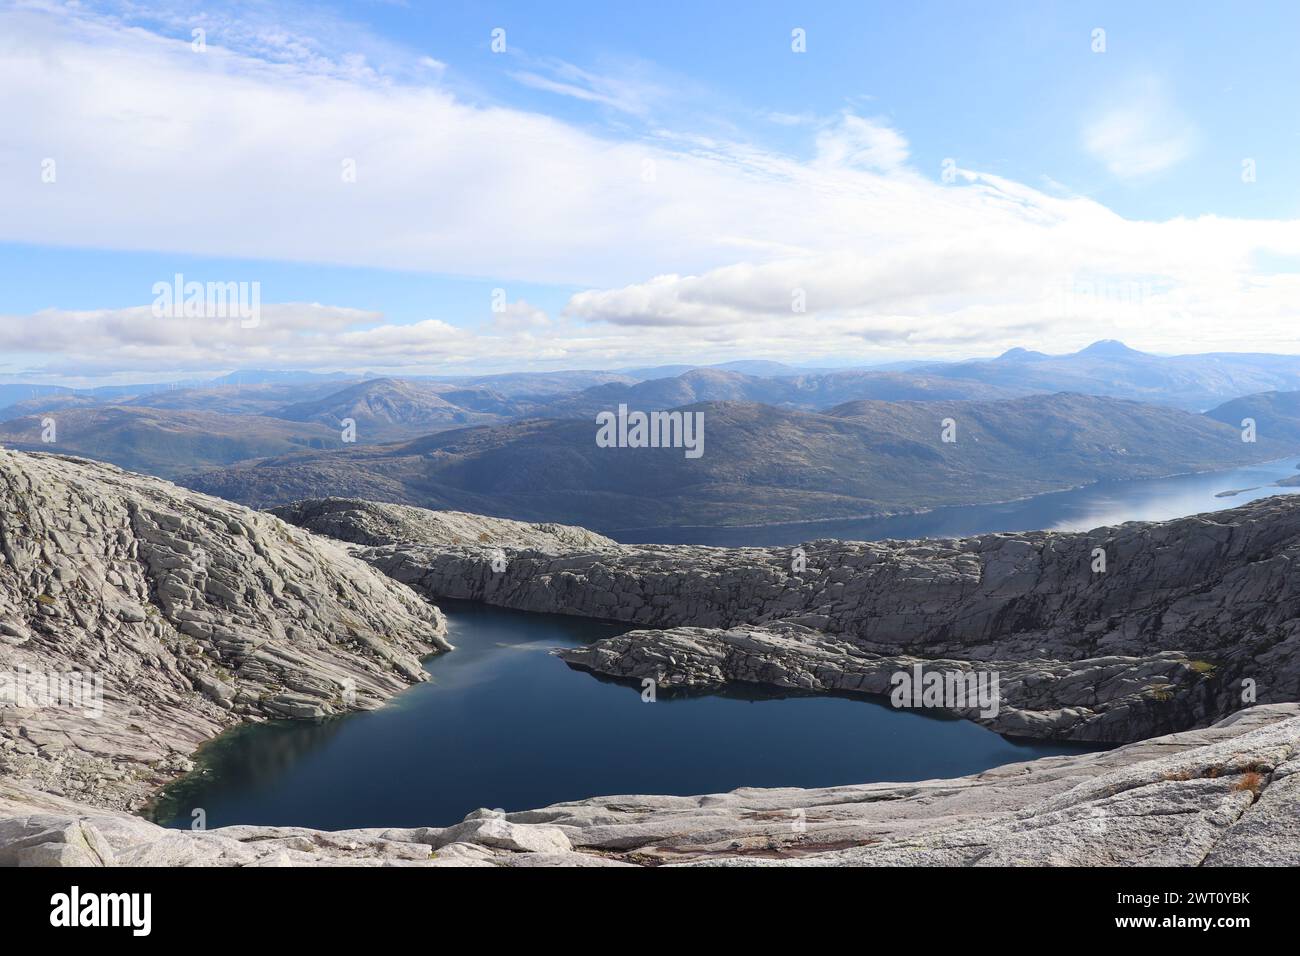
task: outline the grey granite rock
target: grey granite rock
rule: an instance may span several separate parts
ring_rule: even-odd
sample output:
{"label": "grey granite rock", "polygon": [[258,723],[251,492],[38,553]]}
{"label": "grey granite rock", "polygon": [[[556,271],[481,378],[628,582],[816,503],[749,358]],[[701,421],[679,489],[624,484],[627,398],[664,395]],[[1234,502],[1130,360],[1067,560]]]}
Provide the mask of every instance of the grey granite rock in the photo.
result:
{"label": "grey granite rock", "polygon": [[0,632],[10,639],[0,643],[0,777],[103,806],[139,807],[157,787],[193,766],[189,756],[199,744],[243,719],[321,717],[375,706],[424,676],[419,657],[448,648],[442,614],[417,595],[347,554],[336,544],[257,512],[96,462],[0,450]]}
{"label": "grey granite rock", "polygon": [[614,546],[613,540],[583,528],[551,523],[530,523],[451,511],[436,511],[410,506],[341,498],[327,498],[301,501],[269,511],[291,524],[347,542],[369,546],[390,545],[417,540],[425,544],[463,545],[488,544],[494,547],[516,547],[573,549]]}
{"label": "grey granite rock", "polygon": [[[659,692],[678,689],[715,690],[734,682],[802,693],[837,693],[890,696],[905,677],[916,687],[915,674],[960,675],[960,687],[968,706],[942,706],[946,710],[1010,736],[1098,741],[1130,740],[1136,727],[1191,726],[1201,714],[1188,703],[1205,699],[1201,687],[1208,677],[1182,654],[1168,652],[1150,657],[1111,656],[1073,661],[976,661],[873,654],[850,641],[797,625],[777,624],[726,629],[686,628],[631,632],[583,646],[555,650],[555,654],[573,666],[605,676],[634,681],[653,679]],[[982,703],[975,691],[982,680],[984,691],[994,690]],[[906,706],[921,706],[921,702],[908,700]]]}

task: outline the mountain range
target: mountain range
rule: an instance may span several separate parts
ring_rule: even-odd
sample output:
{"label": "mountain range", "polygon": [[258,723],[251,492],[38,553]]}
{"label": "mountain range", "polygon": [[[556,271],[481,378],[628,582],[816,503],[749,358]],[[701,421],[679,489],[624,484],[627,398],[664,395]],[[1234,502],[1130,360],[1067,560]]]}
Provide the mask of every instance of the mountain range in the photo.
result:
{"label": "mountain range", "polygon": [[53,415],[53,441],[44,441],[46,416],[24,416],[0,424],[0,443],[25,451],[58,451],[110,462],[124,468],[168,478],[237,461],[284,454],[303,449],[323,449],[340,445],[338,431],[321,425],[289,422],[252,415],[239,416],[197,411],[116,406],[96,406],[61,409]]}
{"label": "mountain range", "polygon": [[[1066,488],[1105,478],[1134,478],[1219,468],[1286,455],[1300,447],[1300,357],[1235,354],[1163,357],[1104,341],[1059,357],[1015,348],[994,359],[874,368],[810,369],[764,360],[717,365],[401,378],[337,373],[235,372],[215,380],[31,393],[33,386],[0,386],[0,399],[15,398],[0,420],[0,441],[27,449],[64,451],[187,482],[242,502],[268,506],[329,493],[537,520],[567,520],[604,530],[686,524],[720,525],[856,517],[954,504],[983,503]],[[708,452],[700,462],[657,449],[599,449],[593,439],[593,417],[622,405],[645,412],[678,409],[705,413]],[[949,416],[957,421],[957,443],[939,442],[938,423]],[[1258,442],[1241,442],[1242,421],[1255,419]],[[50,419],[58,438],[45,443]]]}
{"label": "mountain range", "polygon": [[1300,356],[1241,353],[1212,353],[1163,357],[1135,350],[1115,340],[1101,340],[1075,353],[1056,356],[1023,349],[1011,349],[994,359],[917,367],[914,371],[954,380],[1035,391],[1071,391],[1172,405],[1199,412],[1239,396],[1272,390],[1293,391],[1300,389]]}
{"label": "mountain range", "polygon": [[892,371],[848,370],[763,377],[722,369],[692,369],[675,376],[632,383],[611,383],[589,388],[563,399],[545,404],[532,411],[533,416],[561,418],[589,418],[600,411],[616,407],[620,402],[641,410],[667,409],[703,401],[746,401],[791,408],[824,409],[856,399],[877,399],[893,401],[989,400],[1026,395],[1023,389],[949,379],[941,376]]}
{"label": "mountain range", "polygon": [[[1265,436],[1253,444],[1242,442],[1240,430],[1210,417],[1165,407],[1072,393],[988,402],[851,402],[818,413],[743,402],[703,402],[680,410],[702,414],[706,439],[704,456],[693,460],[676,448],[601,448],[595,441],[596,426],[589,420],[537,419],[449,431],[407,442],[286,455],[189,476],[185,483],[196,489],[260,508],[327,494],[511,517],[581,524],[607,534],[629,528],[690,524],[725,525],[858,517],[947,505],[995,502],[1110,479],[1137,478],[1215,469],[1284,456],[1297,445]],[[944,420],[952,419],[951,442],[944,441]]]}

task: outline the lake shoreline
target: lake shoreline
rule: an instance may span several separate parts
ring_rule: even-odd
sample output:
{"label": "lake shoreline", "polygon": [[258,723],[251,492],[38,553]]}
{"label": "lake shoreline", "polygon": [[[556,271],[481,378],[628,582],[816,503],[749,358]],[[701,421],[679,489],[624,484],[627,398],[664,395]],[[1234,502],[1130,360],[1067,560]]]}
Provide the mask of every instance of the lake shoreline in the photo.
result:
{"label": "lake shoreline", "polygon": [[[413,686],[374,711],[312,721],[271,721],[238,725],[193,753],[194,770],[162,787],[142,817],[177,830],[190,827],[192,807],[204,807],[208,824],[305,825],[331,830],[373,825],[451,824],[482,804],[516,810],[604,793],[646,789],[652,777],[618,768],[672,746],[673,760],[653,774],[654,791],[683,797],[742,786],[832,786],[884,779],[903,781],[975,772],[1036,757],[1092,752],[1112,746],[1006,737],[947,713],[925,709],[898,711],[885,696],[782,688],[740,680],[706,691],[665,689],[653,707],[641,701],[641,685],[589,673],[554,656],[557,635],[573,634],[566,646],[577,650],[602,634],[629,633],[627,624],[445,601],[439,603],[457,650],[425,659],[430,681]],[[327,813],[293,811],[294,793],[320,795],[331,780],[335,807]],[[463,742],[445,742],[419,732],[421,727],[440,726],[454,713]],[[514,783],[504,790],[495,771],[483,771],[478,755],[487,750],[495,767],[511,766]],[[369,754],[392,744],[394,760],[365,764]],[[541,627],[541,635],[510,645],[512,632]],[[425,794],[420,805],[394,792],[413,786]],[[626,757],[600,769],[612,747]],[[590,763],[579,783],[572,776],[578,763]],[[810,738],[817,738],[817,758],[807,752]],[[349,806],[336,794],[355,790]],[[514,701],[532,693],[531,703]]]}

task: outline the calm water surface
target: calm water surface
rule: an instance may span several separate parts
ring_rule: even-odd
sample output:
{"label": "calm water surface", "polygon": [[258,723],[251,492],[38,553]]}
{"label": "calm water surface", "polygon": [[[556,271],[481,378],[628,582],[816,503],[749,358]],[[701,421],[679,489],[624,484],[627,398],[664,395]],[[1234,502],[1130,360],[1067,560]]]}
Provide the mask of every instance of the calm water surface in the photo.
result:
{"label": "calm water surface", "polygon": [[[203,807],[209,828],[236,823],[298,825],[320,828],[451,824],[479,806],[517,810],[596,795],[628,793],[696,794],[750,786],[814,787],[888,780],[904,781],[965,774],[1036,756],[1085,751],[1083,746],[1041,742],[1013,742],[972,723],[893,709],[880,701],[829,697],[772,696],[756,691],[642,701],[639,688],[595,679],[549,655],[549,649],[588,642],[629,629],[624,625],[451,603],[446,605],[455,651],[425,661],[432,678],[377,711],[319,722],[278,722],[240,727],[204,748],[197,771],[170,788],[154,818],[173,826],[190,826],[192,808]],[[1106,484],[1002,505],[947,509],[903,518],[757,529],[652,531],[624,539],[728,545],[789,545],[820,536],[860,539],[957,535],[1037,528],[1081,529],[1139,519],[1162,519],[1233,506],[1281,490],[1270,483],[1295,472],[1297,459],[1212,474]],[[1249,489],[1233,497],[1215,497],[1221,491]]]}
{"label": "calm water surface", "polygon": [[456,650],[425,662],[433,680],[413,688],[380,710],[321,722],[279,722],[241,727],[209,745],[200,755],[198,771],[172,787],[154,815],[161,823],[189,827],[192,807],[204,808],[209,828],[235,823],[290,824],[329,829],[387,825],[446,825],[481,806],[517,810],[601,794],[716,792],[742,786],[823,786],[884,780],[914,780],[968,773],[1040,755],[1084,751],[1087,747],[1010,741],[973,723],[901,711],[871,700],[819,697],[772,697],[757,693],[642,699],[639,687],[598,680],[547,654],[549,650],[620,633],[626,626],[455,603],[445,604]]}
{"label": "calm water surface", "polygon": [[[1289,459],[1219,472],[1143,480],[1104,482],[1069,491],[1046,494],[1005,504],[940,508],[923,514],[843,521],[798,523],[748,528],[667,528],[637,529],[612,535],[624,543],[698,544],[735,547],[792,545],[820,537],[850,540],[877,540],[889,538],[953,537],[997,532],[1041,529],[1083,530],[1135,520],[1163,520],[1234,507],[1261,497],[1283,493],[1300,493],[1300,487],[1277,487],[1272,482],[1295,475],[1300,459]],[[1233,496],[1216,497],[1227,491],[1239,492]]]}

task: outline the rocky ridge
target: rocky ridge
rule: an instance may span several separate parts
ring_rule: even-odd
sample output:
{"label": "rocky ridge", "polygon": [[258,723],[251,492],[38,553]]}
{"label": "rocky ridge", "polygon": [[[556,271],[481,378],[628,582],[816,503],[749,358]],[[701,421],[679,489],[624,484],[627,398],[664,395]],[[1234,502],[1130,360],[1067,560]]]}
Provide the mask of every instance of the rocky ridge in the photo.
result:
{"label": "rocky ridge", "polygon": [[[861,542],[814,540],[797,549],[619,545],[595,538],[576,547],[561,539],[516,545],[509,533],[489,541],[428,536],[415,508],[393,513],[378,544],[354,547],[355,555],[433,599],[469,599],[522,610],[606,618],[653,628],[560,653],[570,663],[614,677],[655,677],[662,687],[699,687],[737,680],[790,689],[874,692],[904,660],[1000,670],[1006,714],[993,725],[1004,733],[1121,742],[1209,723],[1250,703],[1300,700],[1300,498],[1279,495],[1230,510],[1164,522],[1135,522],[1083,532],[1014,532],[941,540]],[[315,526],[351,541],[377,540],[350,529],[363,508],[334,502],[328,527],[314,518]],[[301,520],[299,510],[277,509],[288,521]]]}
{"label": "rocky ridge", "polygon": [[344,542],[369,546],[397,545],[414,541],[426,546],[441,545],[451,546],[485,544],[495,547],[531,548],[555,550],[614,547],[618,542],[583,528],[552,523],[529,523],[452,511],[433,511],[412,506],[342,498],[307,499],[287,506],[271,509],[271,513],[290,523]]}
{"label": "rocky ridge", "polygon": [[406,588],[351,557],[338,545],[266,515],[110,466],[74,458],[0,450],[0,776],[15,783],[98,806],[137,808],[161,785],[191,767],[190,755],[198,745],[241,720],[323,716],[373,707],[425,676],[419,657],[448,649],[442,613]]}

